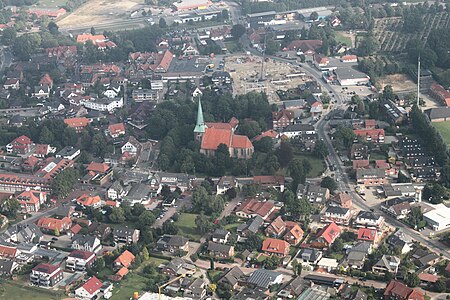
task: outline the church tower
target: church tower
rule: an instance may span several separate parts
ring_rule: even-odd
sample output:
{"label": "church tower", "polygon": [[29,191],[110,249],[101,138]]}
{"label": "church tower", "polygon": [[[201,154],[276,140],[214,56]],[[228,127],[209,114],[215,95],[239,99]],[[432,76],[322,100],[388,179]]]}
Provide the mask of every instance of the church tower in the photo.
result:
{"label": "church tower", "polygon": [[201,101],[199,98],[198,108],[196,125],[194,129],[194,137],[197,141],[201,142],[207,127],[204,121],[202,108]]}

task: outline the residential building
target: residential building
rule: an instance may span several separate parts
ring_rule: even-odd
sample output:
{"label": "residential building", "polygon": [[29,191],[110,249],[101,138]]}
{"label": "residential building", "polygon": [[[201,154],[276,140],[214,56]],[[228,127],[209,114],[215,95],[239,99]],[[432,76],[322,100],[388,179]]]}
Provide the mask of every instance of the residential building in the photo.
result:
{"label": "residential building", "polygon": [[357,129],[359,130],[354,130],[354,132],[356,136],[361,138],[366,142],[370,142],[382,144],[384,143],[384,139],[385,135],[384,129]]}
{"label": "residential building", "polygon": [[296,124],[292,124],[285,127],[279,135],[284,136],[291,139],[294,138],[300,138],[306,136],[312,136],[316,134],[316,131],[313,125],[298,123]]}
{"label": "residential building", "polygon": [[281,192],[284,192],[285,186],[285,177],[280,175],[278,176],[254,176],[253,179],[253,184],[257,185],[263,188],[273,188]]}
{"label": "residential building", "polygon": [[101,248],[101,243],[99,239],[96,236],[88,235],[75,234],[72,238],[72,242],[71,247],[73,249],[86,251],[91,252],[98,252]]}
{"label": "residential building", "polygon": [[69,160],[73,160],[81,154],[81,150],[79,148],[75,148],[71,146],[66,146],[57,153],[55,155],[56,158],[63,158]]}
{"label": "residential building", "polygon": [[158,90],[152,89],[134,89],[132,93],[132,99],[137,103],[145,101],[158,101],[159,97],[159,93]]}
{"label": "residential building", "polygon": [[217,228],[213,233],[212,236],[212,241],[218,243],[222,244],[226,244],[228,241],[231,235],[231,234],[229,231]]}
{"label": "residential building", "polygon": [[358,227],[372,228],[379,229],[383,226],[384,222],[384,217],[381,216],[374,213],[370,211],[360,211],[356,217],[355,221],[354,219],[354,224]]}
{"label": "residential building", "polygon": [[63,279],[63,272],[59,265],[53,265],[45,263],[41,263],[32,269],[30,276],[30,281],[33,285],[40,286],[51,287],[55,285]]}
{"label": "residential building", "polygon": [[140,230],[132,228],[124,227],[117,227],[119,228],[114,228],[113,233],[113,237],[114,241],[118,243],[133,244],[137,243],[139,239],[140,235]]}
{"label": "residential building", "polygon": [[275,238],[283,236],[283,235],[285,232],[286,228],[286,224],[283,220],[281,216],[279,216],[275,219],[266,227],[265,232],[266,235],[271,237],[275,237]]}
{"label": "residential building", "polygon": [[289,110],[283,109],[283,110],[276,112],[272,112],[272,125],[274,130],[279,130],[284,128],[294,123],[294,112]]}
{"label": "residential building", "polygon": [[108,199],[117,200],[115,199],[120,199],[124,196],[125,196],[127,192],[121,184],[120,181],[115,181],[107,190],[107,195]]}
{"label": "residential building", "polygon": [[9,244],[11,245],[0,245],[0,256],[2,259],[6,259],[10,260],[16,258],[20,253],[20,252],[14,244]]}
{"label": "residential building", "polygon": [[101,205],[101,200],[100,196],[90,196],[86,194],[82,195],[76,199],[76,203],[80,206],[84,208],[90,207],[93,208],[99,208]]}
{"label": "residential building", "polygon": [[424,296],[422,292],[419,290],[411,288],[400,282],[399,281],[391,280],[385,289],[384,294],[384,300],[424,300]]}
{"label": "residential building", "polygon": [[359,160],[360,159],[367,159],[368,157],[368,146],[363,144],[356,143],[352,145],[350,152],[350,158],[353,159]]}
{"label": "residential building", "polygon": [[250,219],[245,223],[240,225],[236,228],[236,230],[239,236],[243,236],[244,237],[250,234],[254,234],[258,232],[259,228],[263,225],[264,221],[264,219],[258,215],[258,216],[255,217]]}
{"label": "residential building", "polygon": [[84,271],[94,263],[96,259],[96,257],[95,253],[87,251],[79,250],[74,250],[67,256],[66,265],[65,263],[66,268],[72,271]]}
{"label": "residential building", "polygon": [[77,133],[81,133],[84,129],[86,127],[90,124],[90,120],[87,118],[84,117],[80,118],[74,118],[64,119],[64,123],[68,125],[68,127],[73,128]]}
{"label": "residential building", "polygon": [[318,262],[322,257],[322,252],[317,249],[313,248],[305,248],[300,251],[300,254],[298,258],[301,259],[302,263],[313,265],[316,265]]}
{"label": "residential building", "polygon": [[208,246],[207,250],[210,256],[215,257],[228,259],[234,256],[234,246],[226,245],[210,241],[209,243],[208,241]]}
{"label": "residential building", "polygon": [[123,97],[110,98],[104,97],[106,98],[96,99],[93,102],[92,99],[87,100],[81,100],[81,104],[85,107],[89,109],[98,111],[111,113],[120,108],[123,107],[124,102],[123,101]]}
{"label": "residential building", "polygon": [[233,289],[237,289],[237,287],[245,282],[246,282],[247,278],[240,268],[236,266],[234,266],[234,267],[226,271],[224,275],[218,280],[218,283],[222,283],[229,284]]}
{"label": "residential building", "polygon": [[17,270],[20,268],[20,265],[16,262],[12,260],[2,260],[4,259],[0,260],[0,276],[7,276],[11,275]]}
{"label": "residential building", "polygon": [[409,252],[410,252],[412,245],[412,240],[408,235],[407,236],[401,228],[394,233],[388,237],[387,241],[388,245],[392,247],[395,251],[399,250],[401,254],[405,254]]}
{"label": "residential building", "polygon": [[386,184],[387,182],[385,171],[386,170],[373,168],[374,169],[357,169],[356,172],[356,179],[358,184],[362,184],[366,186],[366,187],[375,186],[382,186]]}
{"label": "residential building", "polygon": [[440,102],[442,105],[446,106],[450,106],[450,92],[445,89],[445,88],[438,84],[432,84],[430,87],[429,91],[431,96]]}
{"label": "residential building", "polygon": [[365,228],[359,228],[358,233],[358,240],[361,241],[366,241],[374,243],[376,242],[378,238],[378,234],[377,229]]}
{"label": "residential building", "polygon": [[40,99],[45,99],[49,98],[50,94],[50,87],[47,85],[39,85],[41,86],[36,86],[34,87],[34,91],[32,94],[33,97]]}
{"label": "residential building", "polygon": [[135,157],[142,148],[142,146],[140,142],[135,138],[132,136],[131,135],[121,148],[121,153],[124,154],[126,153],[130,155],[131,157]]}
{"label": "residential building", "polygon": [[265,290],[268,290],[269,287],[274,284],[278,284],[282,283],[283,278],[282,274],[275,271],[273,271],[262,269],[258,269],[251,274],[248,279],[247,282],[248,285],[253,287]]}
{"label": "residential building", "polygon": [[316,236],[316,240],[317,242],[322,243],[328,246],[330,246],[335,240],[335,239],[339,237],[342,231],[341,230],[336,223],[332,222],[324,227],[318,232]]}
{"label": "residential building", "polygon": [[113,264],[115,268],[123,268],[121,267],[129,268],[134,261],[135,260],[135,256],[132,253],[127,250],[126,250],[123,252],[117,257]]}
{"label": "residential building", "polygon": [[36,225],[43,231],[53,234],[58,234],[58,235],[67,231],[72,227],[72,222],[70,218],[66,217],[59,219],[48,217],[43,217],[38,220],[38,221]]}
{"label": "residential building", "polygon": [[329,206],[322,215],[321,217],[321,221],[324,222],[330,223],[335,222],[333,223],[344,225],[348,225],[352,216],[351,211],[347,208],[342,207],[338,206]]}
{"label": "residential building", "polygon": [[352,207],[352,199],[348,193],[343,192],[339,192],[331,198],[330,206],[331,205],[336,205],[344,208],[351,209]]}
{"label": "residential building", "polygon": [[398,270],[400,264],[400,260],[398,257],[389,255],[383,255],[381,259],[372,267],[372,272],[377,273],[385,273],[387,272],[395,274],[399,271]]}
{"label": "residential building", "polygon": [[75,290],[75,296],[80,299],[88,299],[86,300],[96,299],[97,295],[98,294],[99,294],[103,284],[99,279],[94,276],[93,276]]}
{"label": "residential building", "polygon": [[162,273],[168,276],[172,277],[176,277],[182,275],[194,275],[196,271],[196,266],[193,264],[186,262],[184,259],[175,257],[162,268]]}
{"label": "residential building", "polygon": [[324,203],[329,199],[330,195],[328,188],[321,187],[319,184],[308,184],[307,186],[301,185],[300,184],[297,188],[297,196],[299,199],[305,197],[311,203],[320,204]]}
{"label": "residential building", "polygon": [[270,200],[268,201],[259,201],[253,198],[246,201],[240,206],[236,209],[236,215],[243,218],[249,219],[254,217],[259,216],[264,220],[268,218],[271,213],[275,210],[275,206],[274,202]]}
{"label": "residential building", "polygon": [[117,138],[121,136],[125,135],[126,131],[125,132],[125,127],[124,123],[119,123],[115,124],[110,124],[107,131],[109,135],[113,138]]}
{"label": "residential building", "polygon": [[411,210],[411,208],[410,203],[414,202],[415,198],[394,198],[385,201],[381,203],[380,209],[385,212],[393,216],[397,219],[401,219],[406,218]]}
{"label": "residential building", "polygon": [[187,238],[179,236],[173,235],[168,235],[166,234],[161,237],[157,242],[156,246],[158,250],[163,251],[173,252],[180,251],[188,251],[189,249],[189,241]]}
{"label": "residential building", "polygon": [[184,289],[184,291],[183,296],[189,299],[198,299],[200,300],[205,298],[206,296],[206,286],[207,286],[204,280],[199,278],[194,278],[196,279],[187,279],[190,281]]}
{"label": "residential building", "polygon": [[283,239],[292,245],[296,245],[300,243],[303,238],[304,234],[304,232],[300,226],[300,225],[294,222],[290,221],[286,221],[286,232],[283,237]]}
{"label": "residential building", "polygon": [[30,152],[33,145],[33,143],[30,138],[24,135],[22,135],[13,140],[12,142],[6,145],[6,149],[8,153],[26,154],[26,153]]}
{"label": "residential building", "polygon": [[34,190],[28,189],[16,196],[16,198],[20,204],[21,210],[28,213],[33,212],[38,212],[40,209],[41,205],[45,203],[47,199],[47,193],[45,192]]}
{"label": "residential building", "polygon": [[263,241],[263,243],[261,251],[269,255],[273,254],[274,255],[281,257],[285,257],[289,252],[290,247],[289,243],[283,240],[271,238],[268,238]]}
{"label": "residential building", "polygon": [[238,183],[235,177],[231,176],[222,176],[219,180],[216,186],[216,193],[217,195],[221,194],[225,194],[228,190],[239,187],[238,186]]}

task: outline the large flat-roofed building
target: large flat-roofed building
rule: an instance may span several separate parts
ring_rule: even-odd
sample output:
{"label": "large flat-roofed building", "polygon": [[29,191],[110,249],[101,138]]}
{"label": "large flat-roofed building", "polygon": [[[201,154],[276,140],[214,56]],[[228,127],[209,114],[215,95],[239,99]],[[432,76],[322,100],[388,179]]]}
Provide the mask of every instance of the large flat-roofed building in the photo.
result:
{"label": "large flat-roofed building", "polygon": [[205,9],[212,5],[212,2],[208,0],[182,0],[176,2],[172,4],[175,10],[180,11],[192,10],[197,9]]}
{"label": "large flat-roofed building", "polygon": [[440,204],[435,206],[435,209],[428,212],[423,215],[425,221],[427,222],[428,226],[432,228],[433,230],[438,231],[450,228],[450,208],[444,205],[444,204]]}
{"label": "large flat-roofed building", "polygon": [[352,68],[346,67],[348,68],[337,68],[335,71],[336,77],[340,85],[343,86],[362,85],[366,84],[370,81],[370,77],[364,73]]}

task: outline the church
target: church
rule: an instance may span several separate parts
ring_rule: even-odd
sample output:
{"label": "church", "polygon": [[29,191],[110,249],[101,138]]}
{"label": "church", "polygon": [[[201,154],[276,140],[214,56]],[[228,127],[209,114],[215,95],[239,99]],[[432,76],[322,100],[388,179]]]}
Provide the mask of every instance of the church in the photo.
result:
{"label": "church", "polygon": [[220,144],[224,144],[229,148],[230,157],[246,159],[250,159],[255,151],[252,143],[247,136],[234,134],[240,122],[234,117],[227,123],[220,123],[204,122],[201,100],[199,100],[196,125],[194,129],[194,138],[201,143],[200,152],[209,157],[214,156],[217,149]]}

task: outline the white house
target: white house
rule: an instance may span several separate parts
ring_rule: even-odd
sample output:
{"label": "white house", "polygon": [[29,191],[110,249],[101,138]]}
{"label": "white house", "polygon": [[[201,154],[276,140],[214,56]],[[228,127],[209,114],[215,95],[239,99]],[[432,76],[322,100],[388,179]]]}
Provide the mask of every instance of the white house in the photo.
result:
{"label": "white house", "polygon": [[82,299],[89,299],[89,300],[94,298],[100,291],[103,285],[101,281],[97,278],[93,276],[82,285],[74,291],[77,298]]}
{"label": "white house", "polygon": [[307,124],[291,124],[284,128],[280,136],[285,136],[288,138],[293,138],[306,135],[315,135],[316,133],[314,126]]}
{"label": "white house", "polygon": [[81,104],[85,107],[89,109],[111,113],[112,112],[116,109],[123,107],[124,102],[123,101],[123,97],[119,97],[121,98],[108,98],[98,99],[95,101],[91,101],[81,100]]}
{"label": "white house", "polygon": [[87,267],[91,266],[94,262],[96,258],[96,257],[95,253],[87,251],[77,250],[73,250],[68,256],[66,262],[66,269],[68,269],[74,271],[85,271]]}
{"label": "white house", "polygon": [[435,205],[435,209],[428,212],[423,215],[424,219],[427,223],[427,225],[436,231],[439,231],[450,228],[450,208],[449,208],[443,204]]}
{"label": "white house", "polygon": [[128,140],[121,148],[121,152],[122,154],[126,152],[133,156],[137,155],[138,152],[141,146],[141,144],[135,138],[131,136]]}

